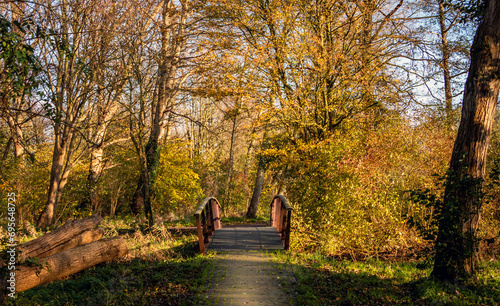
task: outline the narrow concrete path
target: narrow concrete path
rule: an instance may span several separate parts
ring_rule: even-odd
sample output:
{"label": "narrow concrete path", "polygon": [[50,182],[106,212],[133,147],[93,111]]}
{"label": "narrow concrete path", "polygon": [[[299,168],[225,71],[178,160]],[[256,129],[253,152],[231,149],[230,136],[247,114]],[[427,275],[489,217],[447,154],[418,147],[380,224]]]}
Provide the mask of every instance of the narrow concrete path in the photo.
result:
{"label": "narrow concrete path", "polygon": [[266,251],[251,251],[231,250],[233,251],[217,253],[213,259],[215,262],[212,268],[209,272],[208,279],[200,300],[200,305],[296,305],[294,300],[295,294],[294,286],[295,279],[289,266],[280,264],[273,261],[270,254]]}

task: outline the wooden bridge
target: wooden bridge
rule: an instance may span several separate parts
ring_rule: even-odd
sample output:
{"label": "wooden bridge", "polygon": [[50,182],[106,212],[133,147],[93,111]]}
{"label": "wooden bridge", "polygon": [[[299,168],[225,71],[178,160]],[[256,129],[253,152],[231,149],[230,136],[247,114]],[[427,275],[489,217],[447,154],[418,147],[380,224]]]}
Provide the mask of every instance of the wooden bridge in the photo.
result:
{"label": "wooden bridge", "polygon": [[290,238],[290,226],[291,214],[293,209],[286,198],[281,195],[276,195],[271,203],[270,226],[234,226],[222,227],[221,220],[221,210],[218,201],[213,197],[209,197],[203,200],[195,212],[197,230],[198,234],[200,251],[202,254],[206,250],[226,251],[245,250],[268,250],[283,249],[288,250]]}

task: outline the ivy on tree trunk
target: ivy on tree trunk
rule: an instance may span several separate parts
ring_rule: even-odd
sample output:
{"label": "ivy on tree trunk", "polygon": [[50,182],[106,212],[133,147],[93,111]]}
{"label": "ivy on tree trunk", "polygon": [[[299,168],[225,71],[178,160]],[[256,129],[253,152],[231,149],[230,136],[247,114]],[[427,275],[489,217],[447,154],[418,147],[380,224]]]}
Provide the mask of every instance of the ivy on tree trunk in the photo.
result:
{"label": "ivy on tree trunk", "polygon": [[450,163],[443,204],[438,222],[439,228],[435,246],[436,250],[435,262],[432,275],[439,280],[455,282],[461,279],[473,277],[475,270],[477,251],[477,233],[481,211],[483,182],[485,175],[487,153],[490,139],[500,84],[500,0],[490,0],[488,4],[484,17],[477,30],[471,50],[471,61],[468,78],[465,85],[461,120]]}

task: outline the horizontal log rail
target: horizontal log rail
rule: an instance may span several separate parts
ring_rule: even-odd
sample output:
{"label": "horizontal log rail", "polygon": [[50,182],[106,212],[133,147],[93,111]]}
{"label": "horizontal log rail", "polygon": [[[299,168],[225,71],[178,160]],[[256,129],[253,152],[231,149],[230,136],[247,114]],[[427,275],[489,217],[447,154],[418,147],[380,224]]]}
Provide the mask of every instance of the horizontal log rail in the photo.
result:
{"label": "horizontal log rail", "polygon": [[205,253],[205,244],[209,242],[215,230],[222,228],[221,223],[221,209],[219,204],[216,198],[212,197],[206,197],[201,203],[198,207],[194,214],[196,221],[198,236],[200,253]]}
{"label": "horizontal log rail", "polygon": [[273,199],[270,205],[271,207],[271,214],[270,218],[271,222],[271,226],[275,227],[280,235],[283,245],[284,249],[287,250],[289,249],[290,236],[291,226],[291,216],[293,208],[289,203],[287,199],[282,195],[276,195]]}

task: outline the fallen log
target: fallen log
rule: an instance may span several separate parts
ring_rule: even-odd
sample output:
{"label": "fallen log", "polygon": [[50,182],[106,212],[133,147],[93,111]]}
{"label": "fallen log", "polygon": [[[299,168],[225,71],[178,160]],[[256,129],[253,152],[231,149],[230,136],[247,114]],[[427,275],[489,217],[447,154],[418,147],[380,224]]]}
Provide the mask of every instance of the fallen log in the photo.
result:
{"label": "fallen log", "polygon": [[22,261],[26,259],[35,257],[42,258],[67,250],[71,249],[77,246],[93,242],[102,238],[103,233],[103,229],[95,229],[103,219],[98,215],[93,215],[93,216],[77,220],[69,220],[61,227],[36,239],[27,242],[17,247],[15,252],[19,255],[18,260]]}
{"label": "fallen log", "polygon": [[[97,241],[55,254],[40,260],[42,267],[17,266],[15,273],[15,292],[18,293],[78,272],[89,267],[124,256],[129,252],[124,239],[120,237],[113,237]],[[12,285],[7,281],[7,286]]]}
{"label": "fallen log", "polygon": [[20,251],[19,260],[21,262],[28,258],[38,257],[39,258],[43,258],[69,249],[94,242],[102,238],[104,234],[104,229],[100,227],[99,228],[93,229],[88,230],[71,238],[71,239],[61,244],[57,244],[53,245],[51,249],[45,252],[38,254],[35,252],[27,253],[23,251],[22,247],[20,247]]}

